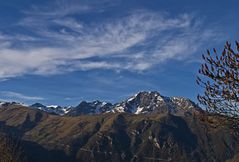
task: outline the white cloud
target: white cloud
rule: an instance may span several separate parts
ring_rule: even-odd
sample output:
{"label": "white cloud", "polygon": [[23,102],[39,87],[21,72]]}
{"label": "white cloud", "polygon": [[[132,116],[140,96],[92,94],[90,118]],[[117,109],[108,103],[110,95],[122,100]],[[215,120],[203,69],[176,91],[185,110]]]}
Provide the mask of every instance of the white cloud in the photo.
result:
{"label": "white cloud", "polygon": [[[2,44],[0,47],[0,79],[4,79],[27,74],[48,75],[80,70],[103,69],[139,71],[143,71],[151,68],[156,65],[171,59],[176,59],[180,60],[189,56],[198,50],[204,41],[214,36],[214,33],[207,29],[200,29],[200,22],[193,17],[187,14],[183,14],[173,18],[164,13],[144,11],[135,11],[126,16],[107,19],[100,22],[96,22],[86,23],[77,18],[71,16],[67,16],[70,11],[76,12],[69,7],[62,5],[64,12],[64,17],[62,14],[52,11],[55,14],[50,14],[46,11],[44,15],[37,9],[36,15],[27,13],[27,16],[17,24],[27,31],[34,33],[33,35],[23,35],[19,32],[12,35],[0,35],[0,40]],[[21,45],[14,46],[17,42]],[[14,36],[19,39],[13,40]]]}
{"label": "white cloud", "polygon": [[27,100],[31,101],[36,100],[43,100],[45,99],[41,97],[31,96],[27,96],[23,94],[15,92],[9,91],[4,91],[0,93],[2,94],[1,95],[5,98],[9,98],[7,97],[16,99],[21,100]]}
{"label": "white cloud", "polygon": [[37,16],[46,17],[61,17],[73,14],[79,14],[93,12],[101,12],[105,9],[116,5],[121,1],[119,0],[100,0],[102,1],[96,0],[87,1],[83,0],[55,0],[48,2],[43,6],[32,6],[30,10],[26,11],[22,11],[26,14]]}

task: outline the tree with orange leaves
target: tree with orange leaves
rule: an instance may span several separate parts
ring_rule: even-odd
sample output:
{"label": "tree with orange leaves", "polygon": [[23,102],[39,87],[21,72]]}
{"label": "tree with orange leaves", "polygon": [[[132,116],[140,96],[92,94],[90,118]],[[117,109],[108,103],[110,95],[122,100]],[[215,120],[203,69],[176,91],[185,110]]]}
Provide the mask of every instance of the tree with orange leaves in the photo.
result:
{"label": "tree with orange leaves", "polygon": [[209,112],[217,113],[239,119],[239,44],[237,41],[234,48],[228,41],[224,47],[223,51],[219,55],[216,49],[213,49],[213,52],[207,50],[207,54],[202,55],[204,62],[201,66],[199,71],[200,77],[197,77],[197,83],[204,88],[204,92],[202,95],[198,95],[198,99],[201,104],[205,106]]}

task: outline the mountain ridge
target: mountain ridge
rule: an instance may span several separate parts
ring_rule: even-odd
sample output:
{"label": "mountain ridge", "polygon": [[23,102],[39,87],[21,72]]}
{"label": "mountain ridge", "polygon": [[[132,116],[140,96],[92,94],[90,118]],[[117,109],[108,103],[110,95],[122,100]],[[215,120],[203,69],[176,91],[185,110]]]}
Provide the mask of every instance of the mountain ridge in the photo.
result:
{"label": "mountain ridge", "polygon": [[[135,114],[141,114],[164,113],[168,112],[171,113],[180,113],[180,111],[183,113],[187,111],[199,109],[201,108],[188,98],[180,97],[167,97],[162,95],[156,91],[142,91],[120,102],[114,104],[107,102],[97,100],[91,101],[84,101],[80,102],[77,106],[67,106],[69,107],[63,106],[53,105],[47,106],[40,103],[36,103],[29,106],[29,108],[38,109],[45,112],[56,115],[64,116],[68,116],[89,115],[93,115],[107,113],[117,113],[123,112]],[[7,104],[12,104],[10,103],[4,103]],[[12,103],[15,104],[17,103]]]}

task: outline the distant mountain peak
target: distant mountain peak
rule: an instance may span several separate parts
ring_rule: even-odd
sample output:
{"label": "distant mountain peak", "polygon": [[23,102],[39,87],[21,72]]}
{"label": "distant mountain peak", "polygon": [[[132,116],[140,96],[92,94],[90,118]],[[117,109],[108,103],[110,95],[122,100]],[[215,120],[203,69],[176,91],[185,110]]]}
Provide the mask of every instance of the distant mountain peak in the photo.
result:
{"label": "distant mountain peak", "polygon": [[36,103],[30,106],[31,108],[41,110],[51,114],[59,115],[63,116],[61,115],[65,115],[69,110],[70,112],[71,107],[63,107],[56,105],[52,105],[46,106],[40,103]]}
{"label": "distant mountain peak", "polygon": [[108,112],[112,111],[111,110],[113,105],[111,103],[103,102],[97,100],[95,101],[89,102],[83,101],[77,106],[76,107],[71,109],[66,115],[73,116],[89,114],[100,114]]}
{"label": "distant mountain peak", "polygon": [[29,106],[23,103],[13,102],[0,101],[0,107],[6,107],[12,105],[16,105],[27,106],[25,107]]}
{"label": "distant mountain peak", "polygon": [[155,108],[158,103],[162,103],[164,101],[163,96],[161,96],[159,92],[154,91],[152,92],[153,91],[146,92],[148,91],[143,91],[138,93],[124,101],[116,105],[115,109],[111,110],[114,112],[125,112],[137,114],[153,112]]}
{"label": "distant mountain peak", "polygon": [[195,104],[189,99],[181,97],[170,97],[162,96],[159,92],[155,91],[151,91],[147,92],[148,91],[144,91],[138,93],[124,101],[116,105],[114,109],[112,109],[112,112],[125,112],[137,114],[142,114],[163,113],[167,113],[165,112],[172,113],[179,113],[179,112],[183,113],[186,111],[193,111],[195,107],[196,109],[196,104]]}

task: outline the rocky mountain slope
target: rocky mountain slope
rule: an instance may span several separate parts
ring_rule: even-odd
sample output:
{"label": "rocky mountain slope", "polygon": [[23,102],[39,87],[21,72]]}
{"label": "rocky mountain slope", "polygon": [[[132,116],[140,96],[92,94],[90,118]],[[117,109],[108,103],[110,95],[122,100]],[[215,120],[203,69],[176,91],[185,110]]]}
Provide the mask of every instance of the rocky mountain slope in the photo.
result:
{"label": "rocky mountain slope", "polygon": [[[70,109],[67,115],[60,116],[53,113],[45,112],[36,108],[30,108],[20,104],[12,103],[3,104],[0,108],[0,134],[6,135],[20,140],[27,157],[27,162],[91,162],[95,161],[102,162],[147,162],[151,161],[192,162],[223,162],[231,159],[236,160],[239,152],[239,130],[232,127],[232,122],[227,120],[222,116],[209,114],[198,108],[194,103],[187,99],[163,97],[158,92],[142,92],[120,103],[114,105],[97,101],[88,103],[83,101],[78,107]],[[39,104],[35,107],[45,107]]]}

